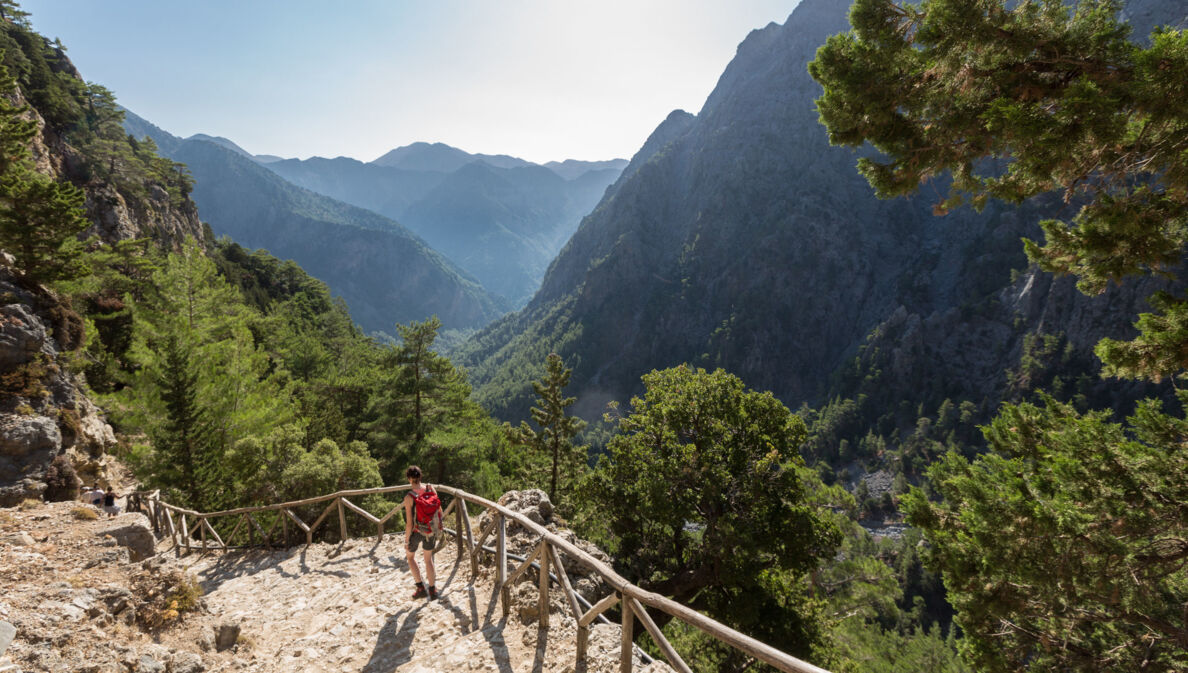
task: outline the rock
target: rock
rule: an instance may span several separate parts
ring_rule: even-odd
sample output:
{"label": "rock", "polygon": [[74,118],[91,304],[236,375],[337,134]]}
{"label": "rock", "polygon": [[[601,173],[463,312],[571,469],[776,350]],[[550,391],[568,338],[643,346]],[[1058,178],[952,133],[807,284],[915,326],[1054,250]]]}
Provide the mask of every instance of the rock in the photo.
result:
{"label": "rock", "polygon": [[500,498],[499,504],[504,506],[513,511],[524,515],[535,523],[544,525],[552,520],[553,506],[546,493],[537,489],[521,491],[509,491]]}
{"label": "rock", "polygon": [[53,354],[52,346],[49,345],[47,330],[44,324],[32,311],[29,306],[22,304],[10,304],[0,307],[0,370],[7,370],[33,360],[36,354],[44,349]]}
{"label": "rock", "polygon": [[152,657],[147,655],[141,655],[137,663],[136,673],[166,673],[166,666]]}
{"label": "rock", "polygon": [[204,652],[209,652],[215,649],[215,635],[213,631],[204,629],[200,633],[198,637],[198,644],[200,649]]}
{"label": "rock", "polygon": [[179,652],[174,657],[168,668],[169,673],[202,673],[207,669],[202,659],[198,654],[190,652]]}
{"label": "rock", "polygon": [[[39,480],[31,478],[24,478],[0,487],[0,507],[14,507],[26,499],[41,499],[48,485]],[[5,479],[4,474],[10,474],[8,470],[3,469],[4,464],[13,462],[0,455],[0,480]],[[44,464],[48,465],[48,459]]]}
{"label": "rock", "polygon": [[137,562],[154,555],[156,543],[148,518],[144,515],[139,513],[130,513],[121,515],[113,519],[113,525],[97,532],[101,538],[109,535],[121,545],[128,548],[132,562]]}
{"label": "rock", "polygon": [[11,644],[15,637],[16,633],[16,628],[10,623],[6,621],[0,621],[0,655],[3,655]]}
{"label": "rock", "polygon": [[32,536],[25,532],[20,532],[8,538],[7,542],[15,546],[29,546],[35,544],[35,541]]}
{"label": "rock", "polygon": [[215,643],[217,651],[222,652],[234,646],[238,640],[240,633],[240,624],[231,622],[226,622],[216,627],[216,632]]}
{"label": "rock", "polygon": [[53,452],[61,447],[61,434],[54,420],[44,416],[33,415],[29,416],[17,414],[3,414],[0,418],[0,455],[22,458],[41,452]]}

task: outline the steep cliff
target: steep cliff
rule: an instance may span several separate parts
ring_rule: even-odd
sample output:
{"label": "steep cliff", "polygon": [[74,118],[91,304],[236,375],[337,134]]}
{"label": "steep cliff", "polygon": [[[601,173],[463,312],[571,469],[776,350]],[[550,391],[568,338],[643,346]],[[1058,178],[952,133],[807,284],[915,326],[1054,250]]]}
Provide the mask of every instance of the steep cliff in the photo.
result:
{"label": "steep cliff", "polygon": [[[752,387],[770,390],[791,406],[860,393],[862,377],[848,376],[856,356],[899,349],[898,368],[878,384],[886,399],[916,407],[936,395],[997,400],[1007,393],[1006,370],[1015,366],[1029,333],[1066,334],[1076,359],[1092,364],[1088,350],[1100,335],[1125,335],[1141,304],[1132,288],[1091,300],[1030,272],[1012,286],[1012,270],[1027,267],[1019,237],[1039,235],[1036,221],[1062,212],[1056,201],[1017,208],[992,203],[981,215],[966,210],[935,218],[930,207],[944,187],[908,200],[880,201],[855,169],[855,153],[829,145],[812,103],[821,92],[805,68],[827,36],[848,29],[845,2],[803,0],[783,26],[772,24],[748,35],[697,117],[677,112],[661,125],[554,261],[540,291],[525,310],[501,320],[471,340],[462,357],[479,383],[479,397],[497,414],[515,418],[526,413],[528,390],[516,386],[514,372],[536,365],[552,349],[573,366],[573,393],[579,396],[579,413],[595,417],[608,399],[624,400],[638,390],[641,373],[683,362],[735,371]],[[1174,3],[1145,3],[1146,16],[1174,16]],[[901,325],[931,326],[914,332],[922,347],[905,348]],[[872,332],[882,348],[863,348]],[[927,392],[908,382],[929,380]],[[978,360],[972,371],[960,363]]]}
{"label": "steep cliff", "polygon": [[[19,88],[12,96],[39,129],[29,148],[36,171],[60,181],[68,181],[85,191],[85,212],[92,224],[82,237],[94,235],[108,244],[131,238],[148,238],[169,249],[188,237],[204,239],[194,204],[185,196],[189,185],[171,163],[158,158],[149,148],[130,144],[102,127],[102,116],[114,110],[104,89],[85,84],[61,49],[19,22],[9,22],[0,27],[0,45],[4,50],[4,66],[16,77]],[[69,301],[51,289],[29,279],[10,254],[0,259],[0,506],[11,506],[26,498],[60,498],[70,470],[54,458],[63,455],[86,482],[109,481],[107,452],[116,442],[113,431],[87,393],[79,351],[85,339],[83,319]]]}

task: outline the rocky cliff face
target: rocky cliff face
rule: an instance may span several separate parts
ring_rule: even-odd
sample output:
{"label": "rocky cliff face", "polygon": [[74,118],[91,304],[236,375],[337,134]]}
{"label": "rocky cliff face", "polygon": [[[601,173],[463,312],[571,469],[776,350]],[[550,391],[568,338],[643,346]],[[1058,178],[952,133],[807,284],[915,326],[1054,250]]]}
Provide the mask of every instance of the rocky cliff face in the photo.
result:
{"label": "rocky cliff face", "polygon": [[[573,390],[586,417],[595,417],[608,399],[624,400],[638,390],[641,373],[682,363],[730,369],[754,388],[770,390],[791,406],[856,393],[856,384],[838,386],[838,372],[851,365],[871,334],[902,335],[892,325],[920,324],[913,333],[936,350],[900,349],[900,375],[915,381],[943,374],[932,357],[954,356],[937,388],[952,396],[1002,395],[1007,385],[1002,372],[1015,365],[1028,332],[1075,332],[1074,347],[1082,357],[1099,334],[1125,334],[1140,305],[1136,291],[1127,288],[1105,300],[1108,311],[1081,307],[1102,305],[1032,273],[1030,290],[1012,289],[1011,270],[1026,268],[1019,238],[1038,235],[1037,220],[1062,214],[1060,203],[1041,201],[1019,209],[994,203],[981,214],[963,211],[935,218],[930,209],[945,185],[906,200],[880,201],[855,169],[855,153],[829,146],[812,103],[821,91],[805,68],[827,36],[848,29],[846,2],[803,0],[784,26],[773,24],[749,34],[697,117],[676,112],[659,127],[551,266],[540,291],[524,311],[501,321],[473,339],[464,355],[486,405],[509,418],[527,413],[528,390],[505,394],[512,372],[554,349],[574,368]],[[981,366],[975,374],[958,365],[973,344],[962,340],[977,332]],[[1144,11],[1171,17],[1174,3],[1147,2]],[[886,378],[896,395],[915,400],[916,391]],[[1027,300],[1019,310],[1002,304],[1013,293]]]}
{"label": "rocky cliff face", "polygon": [[[0,260],[0,507],[11,506],[27,498],[41,498],[46,492],[52,462],[56,456],[65,455],[85,482],[109,482],[107,451],[117,442],[100,409],[88,398],[83,377],[71,368],[84,339],[82,318],[52,291],[21,282],[9,255]],[[191,200],[175,201],[162,185],[148,184],[141,194],[98,179],[87,178],[82,155],[56,132],[22,95],[17,95],[41,130],[31,147],[36,170],[59,179],[73,181],[86,192],[85,210],[93,225],[82,237],[96,236],[109,243],[132,238],[150,238],[169,248],[177,245],[188,236],[203,240],[203,229]]]}

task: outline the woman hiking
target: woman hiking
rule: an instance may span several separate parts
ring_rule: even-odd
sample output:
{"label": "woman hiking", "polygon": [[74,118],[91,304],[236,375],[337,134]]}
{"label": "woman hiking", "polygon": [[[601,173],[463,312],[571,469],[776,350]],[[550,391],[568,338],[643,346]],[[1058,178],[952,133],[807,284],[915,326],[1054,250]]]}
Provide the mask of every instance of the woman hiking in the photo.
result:
{"label": "woman hiking", "polygon": [[[422,523],[416,516],[417,500],[424,494],[432,494],[436,501],[436,493],[431,485],[421,483],[422,469],[414,465],[406,469],[406,476],[413,487],[403,500],[406,524],[405,538],[406,542],[406,558],[416,586],[412,599],[428,596],[430,600],[435,600],[437,596],[433,551],[435,544],[433,528],[429,522]],[[422,579],[415,555],[418,546],[423,547],[423,556],[426,568],[427,589]]]}

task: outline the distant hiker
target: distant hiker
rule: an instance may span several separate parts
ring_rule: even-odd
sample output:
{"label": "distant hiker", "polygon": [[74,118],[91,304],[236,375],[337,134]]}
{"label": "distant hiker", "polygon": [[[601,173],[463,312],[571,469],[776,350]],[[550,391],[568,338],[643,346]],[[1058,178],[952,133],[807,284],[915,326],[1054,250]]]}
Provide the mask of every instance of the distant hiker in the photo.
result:
{"label": "distant hiker", "polygon": [[[406,556],[416,587],[412,598],[416,599],[428,595],[430,600],[435,600],[437,596],[433,551],[435,544],[435,520],[440,523],[440,502],[435,491],[431,485],[421,483],[422,471],[415,465],[406,469],[406,476],[413,487],[403,500],[406,523]],[[414,554],[418,546],[422,546],[428,584],[427,592]]]}
{"label": "distant hiker", "polygon": [[94,488],[90,493],[90,504],[97,507],[101,507],[104,501],[105,495],[104,491],[96,484]]}
{"label": "distant hiker", "polygon": [[104,495],[103,500],[103,508],[110,518],[116,516],[120,511],[120,507],[115,504],[117,496],[113,489]]}

